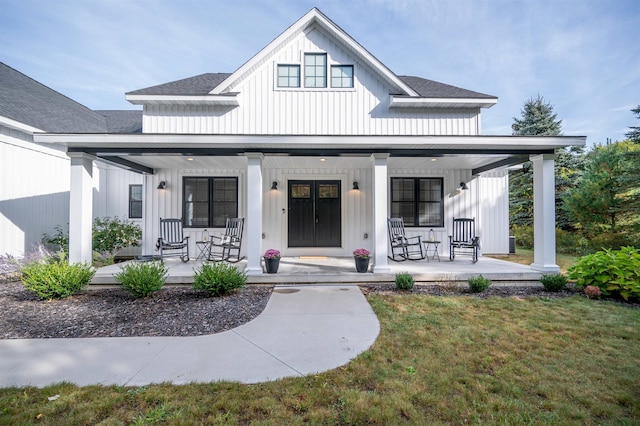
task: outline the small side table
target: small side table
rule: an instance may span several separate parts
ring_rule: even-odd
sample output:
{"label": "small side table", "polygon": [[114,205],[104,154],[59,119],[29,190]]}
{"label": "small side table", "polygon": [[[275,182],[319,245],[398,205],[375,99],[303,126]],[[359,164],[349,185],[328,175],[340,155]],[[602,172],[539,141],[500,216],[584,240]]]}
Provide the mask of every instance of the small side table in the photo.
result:
{"label": "small side table", "polygon": [[425,253],[427,260],[429,260],[429,256],[431,253],[431,259],[433,260],[437,258],[439,263],[441,261],[440,260],[438,252],[438,247],[441,242],[439,241],[433,241],[425,240],[427,241],[423,241],[423,243],[425,247]]}
{"label": "small side table", "polygon": [[199,250],[199,253],[196,259],[197,260],[204,260],[202,259],[208,260],[210,256],[211,245],[211,241],[207,240],[208,241],[196,241],[196,246]]}

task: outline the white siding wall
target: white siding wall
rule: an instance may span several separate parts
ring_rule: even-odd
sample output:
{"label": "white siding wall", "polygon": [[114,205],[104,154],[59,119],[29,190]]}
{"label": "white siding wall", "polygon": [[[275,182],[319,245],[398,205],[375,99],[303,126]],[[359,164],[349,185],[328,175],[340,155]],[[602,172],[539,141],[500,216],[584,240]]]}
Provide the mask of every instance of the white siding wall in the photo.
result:
{"label": "white siding wall", "polygon": [[32,143],[31,135],[0,126],[0,254],[10,254],[20,256],[32,250],[44,233],[53,233],[55,225],[60,225],[66,229],[69,215],[69,159],[64,152]]}
{"label": "white siding wall", "polygon": [[[284,48],[258,66],[236,87],[229,90],[238,93],[239,107],[182,105],[148,105],[144,107],[143,129],[144,133],[229,134],[308,134],[408,135],[479,135],[479,109],[389,109],[389,88],[369,68],[358,62],[322,31],[314,30],[304,36],[300,35]],[[327,52],[329,70],[331,64],[354,64],[354,89],[298,89],[286,90],[275,87],[276,64],[300,64],[304,70],[303,52]]]}
{"label": "white siding wall", "polygon": [[[313,255],[350,256],[353,250],[360,247],[372,250],[372,166],[369,158],[329,158],[321,165],[318,158],[290,157],[267,157],[263,161],[263,231],[262,250],[273,248],[279,249],[286,256]],[[508,251],[508,238],[497,232],[505,224],[500,219],[505,212],[496,210],[498,205],[479,201],[485,197],[506,196],[498,193],[503,189],[502,177],[471,177],[470,170],[452,169],[435,169],[424,166],[411,168],[389,167],[389,177],[444,177],[445,214],[444,227],[434,229],[436,239],[442,242],[439,248],[440,255],[448,255],[448,237],[453,217],[475,217],[477,222],[477,232],[481,239],[483,252],[499,253],[503,239]],[[342,246],[338,248],[287,248],[288,204],[288,180],[303,180],[326,179],[342,181]],[[160,217],[182,217],[182,177],[187,176],[237,176],[239,180],[239,217],[246,217],[246,159],[240,158],[236,160],[238,167],[202,169],[163,169],[148,178],[145,200],[152,200],[145,207],[145,216],[151,219],[145,223],[145,232],[150,238],[145,238],[145,254],[154,254],[154,243],[158,237]],[[185,233],[190,236],[190,252],[193,258],[197,255],[195,241],[200,240],[203,228],[186,228]],[[430,228],[409,228],[408,235],[420,235],[427,239]],[[168,184],[167,190],[157,190],[156,186],[162,180],[166,180]],[[462,180],[468,184],[469,190],[457,191]],[[359,183],[360,191],[353,191],[352,185],[355,180]],[[269,190],[273,181],[278,181],[278,190]],[[224,229],[208,229],[209,233],[220,233]],[[247,241],[245,236],[244,246],[258,242]]]}
{"label": "white siding wall", "polygon": [[485,237],[481,239],[481,246],[483,253],[500,254],[508,254],[509,246],[508,238],[509,236],[509,205],[508,182],[508,172],[503,170],[484,174],[479,179],[479,195],[484,200],[480,205],[480,210],[481,226]]}
{"label": "white siding wall", "polygon": [[[31,134],[0,126],[0,254],[11,254],[15,256],[21,256],[33,249],[45,233],[52,234],[55,226],[59,225],[68,233],[69,211],[70,161],[63,148],[44,146],[32,142]],[[128,183],[142,183],[142,176],[137,174],[96,162],[94,168],[94,216],[113,216],[128,217]]]}

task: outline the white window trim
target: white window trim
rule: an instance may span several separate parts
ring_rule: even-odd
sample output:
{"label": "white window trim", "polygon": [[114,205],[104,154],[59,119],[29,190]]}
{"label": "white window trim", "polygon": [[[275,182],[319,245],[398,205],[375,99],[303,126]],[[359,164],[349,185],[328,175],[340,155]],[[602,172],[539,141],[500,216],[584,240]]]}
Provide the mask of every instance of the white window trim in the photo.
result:
{"label": "white window trim", "polygon": [[[329,52],[320,50],[301,50],[299,53],[299,59],[298,63],[291,61],[273,63],[273,91],[280,91],[303,92],[355,92],[358,72],[358,65],[356,62],[350,63],[344,63],[333,61]],[[327,60],[327,86],[318,88],[312,87],[304,87],[304,81],[305,75],[304,58],[305,54],[326,54]],[[353,66],[353,87],[345,88],[331,87],[331,66],[335,65]],[[278,65],[296,65],[300,67],[300,87],[278,87]]]}

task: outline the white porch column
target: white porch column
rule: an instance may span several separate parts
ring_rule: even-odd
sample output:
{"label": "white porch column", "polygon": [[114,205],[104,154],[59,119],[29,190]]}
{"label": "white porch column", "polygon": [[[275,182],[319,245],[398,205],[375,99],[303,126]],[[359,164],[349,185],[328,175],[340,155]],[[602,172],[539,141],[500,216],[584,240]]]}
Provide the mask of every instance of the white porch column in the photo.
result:
{"label": "white porch column", "polygon": [[556,263],[555,218],[555,187],[554,154],[531,155],[530,159],[533,163],[534,179],[534,262],[531,266],[532,268],[542,272],[559,272],[560,268]]}
{"label": "white porch column", "polygon": [[387,166],[389,154],[385,153],[377,153],[372,154],[373,172],[373,196],[374,248],[374,260],[373,273],[390,273],[390,269],[388,263],[387,220],[388,192],[388,171]]}
{"label": "white porch column", "polygon": [[245,246],[247,249],[247,265],[245,271],[246,275],[258,275],[262,274],[261,258],[262,252],[262,225],[263,191],[262,168],[262,160],[264,156],[262,153],[245,153],[248,160],[246,193],[247,199],[247,217],[245,222],[247,231]]}
{"label": "white porch column", "polygon": [[155,189],[158,185],[154,186],[155,179],[154,175],[148,174],[143,175],[143,216],[142,243],[141,254],[147,256],[153,255],[159,253],[154,253],[156,241],[154,239],[154,230],[159,230],[159,221],[154,219],[153,209],[155,197],[159,196],[158,192],[162,190]]}
{"label": "white porch column", "polygon": [[92,240],[93,174],[93,163],[94,157],[83,153],[67,153],[71,160],[70,175],[70,205],[69,228],[69,259],[70,263],[92,263]]}

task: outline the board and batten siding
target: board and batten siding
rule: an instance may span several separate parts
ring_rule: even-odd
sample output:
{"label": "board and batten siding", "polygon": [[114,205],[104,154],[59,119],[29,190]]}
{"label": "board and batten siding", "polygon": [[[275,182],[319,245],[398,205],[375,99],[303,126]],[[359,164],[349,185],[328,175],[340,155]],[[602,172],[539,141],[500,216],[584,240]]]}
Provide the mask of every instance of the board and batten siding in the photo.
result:
{"label": "board and batten siding", "polygon": [[52,234],[56,225],[66,228],[69,215],[69,160],[64,151],[34,144],[30,134],[0,126],[0,255],[9,254],[16,256],[22,256],[34,250],[44,233]]}
{"label": "board and batten siding", "polygon": [[[391,88],[374,72],[364,64],[358,61],[323,31],[316,29],[306,34],[301,34],[256,67],[229,91],[238,93],[239,107],[191,105],[144,105],[143,133],[297,135],[480,135],[480,110],[476,108],[389,108]],[[330,76],[330,65],[354,65],[354,87],[347,89],[308,89],[303,87],[294,89],[277,88],[275,78],[277,64],[300,64],[304,70],[303,57],[305,52],[327,52],[328,70]],[[301,86],[305,85],[301,76]]]}
{"label": "board and batten siding", "polygon": [[[280,250],[284,256],[316,255],[333,256],[351,256],[353,250],[360,247],[373,250],[373,207],[372,166],[368,158],[329,159],[320,166],[317,158],[297,157],[267,157],[263,161],[263,237],[260,243],[263,251],[272,248]],[[472,177],[469,170],[455,169],[413,168],[389,168],[389,177],[442,177],[444,181],[444,227],[433,228],[436,239],[442,242],[439,248],[440,255],[448,255],[448,235],[450,235],[453,217],[476,217],[477,231],[481,238],[483,251],[493,253],[506,253],[508,249],[508,238],[503,235],[508,229],[508,222],[499,221],[508,205],[508,197],[502,192],[505,187],[504,177],[499,175],[479,176]],[[341,248],[288,248],[288,180],[337,180],[341,181],[342,241]],[[155,241],[159,238],[159,218],[182,218],[182,181],[185,176],[238,176],[239,217],[246,217],[247,202],[246,195],[246,159],[237,159],[238,167],[199,169],[159,169],[156,174],[145,176],[145,200],[152,200],[144,206],[145,216],[145,254],[154,254]],[[203,228],[185,228],[185,235],[190,236],[190,253],[193,258],[198,254],[195,242],[201,240]],[[428,239],[430,227],[406,228],[409,236],[419,235]],[[457,191],[460,181],[468,182],[469,191]],[[162,179],[168,182],[167,190],[158,190],[157,186]],[[208,228],[208,234],[220,234],[225,230],[221,228]],[[243,244],[243,256],[247,245],[257,243],[247,240],[245,233]],[[490,204],[482,200],[496,198],[499,202]],[[352,190],[354,180],[358,182],[360,190]],[[278,190],[270,190],[273,181],[278,183]]]}
{"label": "board and batten siding", "polygon": [[[70,161],[63,147],[58,148],[34,144],[32,134],[5,127],[0,125],[0,255],[9,254],[20,257],[35,249],[45,233],[51,235],[55,232],[55,227],[60,226],[64,232],[68,232],[69,215]],[[142,183],[142,175],[126,171],[98,162],[94,162],[93,174],[94,184],[93,217],[111,216],[128,217],[128,184],[133,183]]]}

